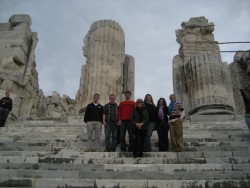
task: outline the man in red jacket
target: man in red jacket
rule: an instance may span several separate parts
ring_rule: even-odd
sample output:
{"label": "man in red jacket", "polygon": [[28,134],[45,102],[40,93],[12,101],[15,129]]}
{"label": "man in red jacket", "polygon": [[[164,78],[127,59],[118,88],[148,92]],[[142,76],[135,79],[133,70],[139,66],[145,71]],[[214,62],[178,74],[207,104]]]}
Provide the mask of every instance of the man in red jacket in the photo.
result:
{"label": "man in red jacket", "polygon": [[125,101],[120,102],[118,110],[118,125],[121,126],[120,129],[120,138],[121,150],[122,152],[126,152],[127,151],[125,139],[126,133],[126,131],[128,131],[129,139],[129,146],[128,151],[133,151],[133,130],[131,120],[131,116],[132,112],[135,108],[135,101],[130,100],[131,94],[131,92],[127,90],[124,94],[125,96]]}

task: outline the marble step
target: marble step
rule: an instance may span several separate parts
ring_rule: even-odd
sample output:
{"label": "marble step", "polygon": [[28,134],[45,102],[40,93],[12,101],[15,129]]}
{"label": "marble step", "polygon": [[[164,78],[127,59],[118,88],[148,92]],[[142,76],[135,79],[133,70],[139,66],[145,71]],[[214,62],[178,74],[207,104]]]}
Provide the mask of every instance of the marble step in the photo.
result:
{"label": "marble step", "polygon": [[243,171],[187,171],[183,170],[179,171],[124,171],[97,171],[93,170],[87,172],[85,168],[78,170],[39,170],[13,169],[15,170],[9,169],[5,169],[0,171],[0,177],[6,177],[10,178],[14,177],[21,178],[51,178],[84,179],[106,179],[143,180],[148,180],[146,179],[155,180],[176,180],[174,179],[183,180],[199,180],[203,179],[212,180],[226,179],[237,180],[249,180],[249,172]]}
{"label": "marble step", "polygon": [[[18,142],[14,143],[9,142],[7,143],[0,143],[0,150],[3,151],[54,151],[59,151],[65,148],[66,149],[77,149],[75,150],[82,149],[82,150],[86,149],[87,144],[85,143],[57,143],[53,144],[47,143],[19,143]],[[249,150],[250,150],[250,146],[246,145],[238,145],[234,146],[225,144],[226,145],[221,145],[217,144],[217,145],[204,146],[203,144],[199,145],[194,144],[193,146],[187,146],[185,147],[185,151],[222,151],[220,152],[228,151]],[[101,151],[105,151],[105,147],[104,143],[101,143]],[[116,151],[120,151],[120,150],[119,146]],[[155,151],[158,151],[158,148],[155,148]],[[171,152],[171,147],[170,150]]]}
{"label": "marble step", "polygon": [[[83,149],[80,149],[76,150],[71,148],[67,149],[66,148],[58,150],[42,151],[38,150],[28,151],[27,150],[23,151],[0,151],[0,156],[3,157],[16,157],[59,157],[67,158],[71,157],[94,158],[121,158],[132,157],[132,153],[130,152],[86,152],[85,153]],[[196,151],[174,152],[144,152],[144,157],[158,158],[156,157],[163,158],[173,159],[180,158],[215,158],[230,157],[228,158],[235,157],[250,157],[250,151],[248,150],[237,150],[233,151]]]}
{"label": "marble step", "polygon": [[218,180],[209,180],[205,179],[197,180],[146,180],[148,179],[142,180],[137,180],[111,179],[112,178],[106,179],[83,179],[61,178],[36,178],[38,179],[30,178],[10,178],[0,177],[0,187],[9,187],[16,188],[14,187],[31,188],[62,188],[85,188],[89,187],[102,188],[113,188],[117,187],[135,188],[133,187],[140,188],[199,188],[216,188],[214,187],[223,188],[240,188],[238,187],[245,188],[250,187],[250,180],[230,180],[226,179]]}
{"label": "marble step", "polygon": [[[0,167],[1,171],[6,169],[8,170],[12,169],[17,170],[27,169],[32,170],[75,170],[96,171],[113,171],[117,172],[130,171],[148,171],[163,172],[186,171],[243,171],[250,172],[250,163],[241,163],[243,164],[235,163],[206,163],[207,161],[201,158],[194,159],[193,161],[188,161],[182,160],[176,161],[164,160],[158,161],[155,159],[138,158],[136,159],[129,158],[125,160],[109,159],[103,160],[102,162],[96,163],[95,159],[91,159],[87,160],[86,159],[68,158],[40,158],[32,157],[24,159],[22,158],[7,158],[8,162],[5,162],[6,159],[0,159]],[[236,161],[235,157],[233,160]]]}
{"label": "marble step", "polygon": [[[24,121],[18,124],[0,128],[0,187],[59,187],[103,187],[153,187],[168,187],[195,188],[250,187],[250,182],[249,178],[250,170],[250,135],[246,126],[242,121],[190,123],[189,121],[184,122],[184,139],[186,147],[185,152],[157,152],[156,143],[158,139],[156,131],[152,134],[152,145],[154,152],[145,152],[143,158],[133,158],[131,152],[119,152],[121,148],[117,147],[117,152],[84,152],[86,145],[86,128],[84,123],[72,124],[68,122],[48,121]],[[104,130],[103,128],[101,139],[102,149],[104,149]]]}
{"label": "marble step", "polygon": [[[82,137],[86,137],[87,135],[86,131],[84,132],[81,130],[68,131],[64,130],[60,131],[52,131],[48,130],[44,129],[46,130],[26,131],[22,131],[8,132],[10,131],[4,132],[0,132],[0,138],[18,137],[20,138],[25,137],[30,138],[34,137],[41,138],[45,137],[50,138],[61,138],[59,137],[66,138],[73,138],[81,136]],[[190,130],[192,131],[184,131],[183,135],[185,139],[186,138],[215,138],[213,139],[220,138],[235,138],[233,137],[240,138],[248,138],[250,133],[248,132],[250,131],[224,131],[226,130],[218,131],[194,131]],[[152,136],[157,138],[157,134],[155,130]],[[104,129],[101,135],[102,137],[103,139],[104,137]],[[201,132],[205,132],[201,134]]]}
{"label": "marble step", "polygon": [[[29,121],[21,121],[15,122],[15,124],[6,125],[5,128],[17,128],[34,127],[38,127],[36,128],[43,127],[84,127],[86,124],[82,121],[76,124],[73,124],[69,122],[64,121],[39,121],[31,120]],[[245,120],[241,121],[228,121],[208,122],[202,122],[196,123],[188,121],[184,121],[183,126],[184,124],[184,128],[229,128],[242,128],[247,129],[247,127],[244,121]]]}
{"label": "marble step", "polygon": [[[250,162],[250,157],[238,157],[240,156],[234,157],[175,157],[171,156],[163,157],[151,157],[133,158],[131,153],[129,156],[123,157],[97,157],[75,156],[71,156],[67,157],[62,156],[58,157],[52,155],[48,156],[29,156],[31,157],[25,156],[26,157],[20,156],[2,156],[0,159],[0,164],[32,164],[36,163],[41,164],[47,163],[52,164],[109,164],[244,164],[248,165]],[[146,154],[143,155],[146,156]],[[5,165],[0,165],[3,166]]]}
{"label": "marble step", "polygon": [[[31,120],[29,121],[21,121],[17,122],[13,125],[8,125],[4,127],[7,128],[17,128],[34,127],[38,127],[36,128],[43,127],[81,127],[85,126],[85,123],[83,121],[77,124],[71,124],[70,122],[54,121],[39,121]],[[193,123],[189,121],[184,121],[184,128],[222,128],[220,127],[227,128],[242,128],[247,129],[247,127],[244,121],[229,121],[207,122]]]}
{"label": "marble step", "polygon": [[[75,138],[71,140],[57,138],[49,140],[45,138],[44,140],[35,139],[21,139],[13,138],[3,139],[4,138],[0,139],[0,147],[11,145],[24,146],[38,146],[59,147],[71,147],[69,146],[76,147],[85,147],[86,143],[86,139],[77,139]],[[237,141],[228,139],[224,139],[220,141],[219,141],[215,139],[193,139],[195,138],[190,139],[186,139],[184,138],[185,147],[186,146],[204,146],[208,147],[229,146],[234,146],[232,147],[239,146],[248,146],[250,142],[250,140],[244,139],[239,140]],[[157,147],[158,139],[151,139],[151,143],[152,147]],[[104,140],[101,140],[101,143],[104,147]],[[171,145],[170,141],[169,139],[170,147]]]}
{"label": "marble step", "polygon": [[15,164],[14,169],[16,164],[23,164],[26,166],[36,164],[64,164],[226,164],[224,163],[231,164],[250,164],[250,157],[205,157],[207,158],[201,157],[192,157],[194,158],[186,157],[181,157],[175,158],[171,157],[154,157],[132,158],[131,156],[127,157],[120,157],[98,158],[94,158],[78,156],[64,157],[65,156],[57,157],[53,156],[39,157],[31,157],[9,156],[5,156],[0,158],[0,168],[7,168],[8,165],[11,169],[11,164]]}

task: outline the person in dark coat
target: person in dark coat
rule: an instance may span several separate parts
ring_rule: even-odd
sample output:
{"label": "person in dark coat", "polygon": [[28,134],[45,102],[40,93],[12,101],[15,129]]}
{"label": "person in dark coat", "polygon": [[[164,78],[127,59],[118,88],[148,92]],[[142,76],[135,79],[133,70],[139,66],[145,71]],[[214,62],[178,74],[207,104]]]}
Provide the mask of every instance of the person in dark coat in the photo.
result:
{"label": "person in dark coat", "polygon": [[133,130],[134,136],[134,140],[133,153],[133,157],[143,157],[144,143],[145,143],[146,131],[147,124],[149,119],[147,110],[146,110],[142,99],[137,99],[135,106],[135,108],[132,112],[131,118],[132,124],[134,131]]}
{"label": "person in dark coat", "polygon": [[153,133],[153,132],[156,128],[156,120],[157,122],[156,115],[156,107],[153,100],[152,96],[150,94],[146,94],[144,100],[145,108],[147,109],[149,117],[149,120],[146,131],[146,135],[144,149],[145,152],[149,152],[152,151],[151,146],[151,137]]}
{"label": "person in dark coat", "polygon": [[[103,113],[103,106],[98,102],[100,97],[99,94],[95,93],[93,97],[93,102],[88,104],[85,112],[84,119],[85,124],[86,122],[87,134],[87,149],[84,151],[101,151],[100,142],[100,138],[102,129]],[[93,132],[95,132],[95,136],[94,143],[92,143],[92,140]]]}
{"label": "person in dark coat", "polygon": [[168,151],[169,147],[168,136],[169,129],[168,118],[168,108],[166,102],[167,101],[163,98],[160,98],[157,103],[156,111],[157,113],[157,124],[156,128],[158,135],[159,141],[158,143],[159,151]]}
{"label": "person in dark coat", "polygon": [[0,104],[0,127],[4,127],[6,121],[8,117],[9,113],[12,109],[12,99],[10,97],[10,92],[8,91],[4,94],[6,94],[6,96],[2,98],[1,97]]}
{"label": "person in dark coat", "polygon": [[245,107],[245,121],[248,127],[248,128],[250,132],[250,100],[247,96],[246,91],[245,92],[242,88],[241,91],[240,89],[241,93],[244,103]]}

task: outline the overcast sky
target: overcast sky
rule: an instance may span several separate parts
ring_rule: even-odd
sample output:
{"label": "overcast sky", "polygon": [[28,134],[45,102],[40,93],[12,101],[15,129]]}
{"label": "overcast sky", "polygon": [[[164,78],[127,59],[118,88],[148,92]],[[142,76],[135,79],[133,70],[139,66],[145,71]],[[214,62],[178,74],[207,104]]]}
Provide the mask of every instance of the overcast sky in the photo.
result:
{"label": "overcast sky", "polygon": [[[220,42],[237,41],[250,41],[250,0],[171,0],[59,0],[0,0],[0,23],[7,23],[10,17],[15,14],[30,14],[32,21],[31,28],[33,32],[37,32],[39,40],[35,52],[37,68],[39,75],[39,85],[46,96],[51,95],[53,91],[58,91],[61,95],[65,94],[74,99],[79,86],[80,75],[82,66],[86,60],[82,53],[83,39],[94,21],[106,19],[111,19],[119,23],[123,29],[125,34],[125,52],[135,58],[135,98],[144,98],[145,94],[149,93],[153,96],[155,103],[161,96],[168,100],[168,96],[173,92],[172,75],[172,61],[174,56],[178,54],[179,45],[176,40],[175,30],[181,28],[181,23],[188,20],[193,17],[205,16],[209,21],[215,23],[215,31],[213,32],[215,39]],[[230,45],[220,45],[220,50],[246,50],[250,49],[250,44],[234,44]],[[222,53],[222,60],[231,63],[233,60],[234,53]]]}

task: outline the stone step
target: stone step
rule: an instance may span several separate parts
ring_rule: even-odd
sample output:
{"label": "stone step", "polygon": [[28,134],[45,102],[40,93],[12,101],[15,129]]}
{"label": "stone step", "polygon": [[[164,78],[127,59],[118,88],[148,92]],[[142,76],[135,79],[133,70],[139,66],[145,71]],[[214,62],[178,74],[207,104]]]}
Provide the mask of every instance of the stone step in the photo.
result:
{"label": "stone step", "polygon": [[10,178],[14,177],[21,178],[51,178],[84,179],[118,179],[141,180],[148,180],[146,179],[155,180],[172,180],[176,179],[181,180],[199,180],[204,179],[205,176],[207,180],[229,179],[236,180],[248,180],[249,176],[249,172],[241,171],[184,171],[186,170],[178,171],[130,171],[86,171],[84,168],[80,170],[48,170],[22,170],[17,169],[15,170],[9,169],[1,170],[0,173],[1,177],[6,177]]}
{"label": "stone step", "polygon": [[[53,187],[119,187],[168,187],[195,188],[250,187],[249,177],[250,171],[250,136],[248,128],[243,121],[213,122],[191,123],[187,121],[184,124],[184,130],[185,152],[163,152],[159,152],[157,147],[158,137],[156,131],[154,131],[151,140],[153,152],[145,152],[143,158],[133,158],[132,152],[120,152],[120,146],[117,147],[117,152],[84,152],[86,145],[86,128],[84,123],[72,124],[68,122],[48,121],[38,121],[24,121],[18,124],[0,128],[0,187],[44,187],[48,188]],[[104,139],[104,129],[102,129],[101,141],[102,149],[105,150]]]}
{"label": "stone step", "polygon": [[10,178],[0,177],[0,183],[1,187],[6,186],[4,187],[9,187],[16,188],[14,187],[39,188],[56,188],[54,187],[61,188],[84,188],[88,187],[103,188],[112,188],[119,187],[134,188],[132,187],[141,188],[156,188],[154,187],[163,188],[205,188],[217,188],[215,187],[222,188],[240,188],[238,187],[245,188],[250,187],[250,180],[230,180],[226,179],[218,180],[209,180],[205,179],[197,180],[153,180],[147,179],[143,180],[139,180],[133,181],[135,180],[114,179],[108,178],[110,179],[82,179],[60,178],[36,178],[38,179],[30,178]]}
{"label": "stone step", "polygon": [[[38,127],[36,128],[43,127],[81,127],[85,126],[85,123],[83,121],[77,124],[71,124],[70,122],[54,121],[37,121],[32,120],[28,121],[21,121],[17,122],[13,125],[8,125],[4,128],[17,128],[34,127]],[[242,121],[227,121],[209,122],[205,122],[193,123],[189,121],[184,121],[184,128],[215,128],[219,127],[228,128],[247,128],[246,124],[245,124],[244,120]]]}
{"label": "stone step", "polygon": [[[76,143],[68,143],[70,142],[64,143],[57,143],[53,144],[49,143],[34,143],[16,142],[10,143],[12,142],[8,142],[6,143],[0,143],[0,150],[3,151],[54,151],[59,151],[64,148],[69,149],[82,149],[82,150],[86,149],[87,143],[80,143],[82,142]],[[191,146],[186,146],[184,151],[231,151],[246,150],[250,150],[250,146],[246,145],[240,145],[240,144],[233,146],[235,145],[221,144],[216,144],[216,145],[209,143],[208,145],[200,144],[201,145],[194,144]],[[101,143],[101,151],[105,151],[105,147],[104,143]],[[118,146],[117,151],[120,151],[120,148]],[[156,148],[155,151],[158,151],[158,148]],[[171,147],[170,150],[171,152]]]}
{"label": "stone step", "polygon": [[[26,131],[20,132],[22,131],[8,132],[1,132],[0,135],[1,138],[5,138],[14,137],[21,138],[25,137],[30,138],[34,137],[43,138],[43,136],[50,138],[57,138],[61,137],[64,138],[68,138],[69,137],[74,138],[79,136],[86,137],[87,135],[86,131],[84,132],[81,130],[69,131],[63,130],[66,132],[56,131],[42,130],[44,131],[36,131],[30,132]],[[237,137],[237,138],[241,137],[245,138],[249,137],[249,131],[213,131],[215,132],[209,131],[205,131],[204,132],[202,137],[203,138],[215,138],[213,139],[220,138],[232,138]],[[184,138],[201,138],[200,132],[204,131],[198,131],[199,130],[195,131],[184,131],[184,135],[183,133]],[[156,130],[153,134],[153,138],[154,136],[158,137],[157,136]],[[104,139],[104,132],[102,132],[102,135]]]}
{"label": "stone step", "polygon": [[32,157],[9,156],[0,157],[1,168],[5,168],[5,163],[8,167],[11,164],[32,164],[36,163],[40,164],[47,163],[54,164],[52,163],[61,164],[59,163],[66,164],[95,164],[220,164],[224,163],[231,164],[250,164],[250,157],[208,157],[205,158],[201,157],[192,157],[194,158],[186,157],[180,157],[176,158],[172,157],[153,157],[133,158],[129,156],[127,157],[120,157],[98,158],[89,158],[81,156],[76,156],[66,157],[62,156],[58,157],[52,156]]}
{"label": "stone step", "polygon": [[54,155],[46,156],[29,156],[31,157],[25,156],[26,157],[20,156],[2,156],[0,159],[1,166],[5,166],[3,164],[16,164],[42,164],[46,163],[53,164],[240,164],[244,164],[248,165],[250,162],[250,157],[238,157],[240,156],[234,157],[176,157],[172,156],[162,157],[149,157],[149,156],[141,158],[133,158],[131,153],[126,156],[118,157],[113,156],[107,157],[88,157],[80,155],[79,156],[75,155],[69,156],[68,157],[64,156],[52,156]]}
{"label": "stone step", "polygon": [[[0,156],[5,157],[10,157],[14,156],[23,157],[61,157],[65,158],[72,157],[95,158],[117,158],[132,157],[132,153],[130,152],[85,152],[81,149],[76,150],[71,148],[67,149],[63,148],[65,149],[58,150],[42,151],[36,150],[30,151],[24,150],[26,151],[0,151]],[[250,151],[248,150],[236,150],[234,151],[197,151],[187,152],[189,151],[181,152],[144,152],[144,157],[149,157],[154,158],[156,157],[173,159],[178,158],[211,158],[216,157],[214,158],[229,157],[250,157]]]}
{"label": "stone step", "polygon": [[[26,147],[33,146],[38,146],[59,147],[85,147],[86,143],[86,140],[80,139],[82,140],[73,139],[75,140],[58,139],[44,140],[38,140],[34,139],[24,140],[4,139],[0,139],[0,147],[15,145],[18,146],[28,146]],[[190,147],[195,146],[195,147],[200,146],[212,147],[225,146],[233,146],[231,147],[240,146],[248,146],[250,142],[250,140],[245,140],[235,141],[231,140],[231,141],[227,140],[221,141],[215,141],[215,139],[210,139],[212,140],[206,139],[202,139],[204,140],[198,139],[185,139],[185,143],[184,141],[186,147]],[[158,139],[151,139],[151,146],[153,147],[157,147]],[[102,140],[100,144],[104,146],[104,140]],[[169,139],[170,147],[171,145],[170,141]]]}
{"label": "stone step", "polygon": [[[164,172],[187,171],[243,171],[250,172],[250,164],[248,163],[237,164],[229,163],[205,163],[205,159],[200,158],[187,163],[179,163],[182,160],[176,161],[177,163],[166,163],[172,160],[165,160],[159,161],[159,165],[155,159],[143,159],[139,158],[135,159],[117,160],[114,159],[99,161],[99,163],[95,163],[94,159],[90,159],[88,162],[86,159],[68,158],[37,158],[36,157],[23,159],[24,158],[7,158],[8,162],[5,162],[6,159],[2,159],[0,162],[0,167],[1,171],[8,169],[21,170],[25,169],[36,170],[75,170],[96,171],[113,171],[117,172],[132,171],[147,171]],[[183,160],[182,162],[187,162]]]}
{"label": "stone step", "polygon": [[[75,129],[82,129],[86,128],[86,125],[85,124],[79,125],[61,124],[55,124],[51,125],[41,124],[38,126],[35,124],[29,124],[25,125],[21,125],[23,126],[15,125],[10,125],[3,127],[1,127],[1,130],[7,130],[11,131],[20,130],[35,130],[33,129],[39,130],[47,128],[47,129],[51,130],[58,129],[58,130],[63,129],[65,128],[70,130]],[[229,125],[221,124],[217,124],[210,125],[204,124],[192,124],[184,123],[183,125],[183,129],[186,130],[207,130],[214,131],[223,129],[228,130],[234,131],[237,130],[244,130],[242,131],[248,130],[247,125],[245,124],[227,124]]]}

